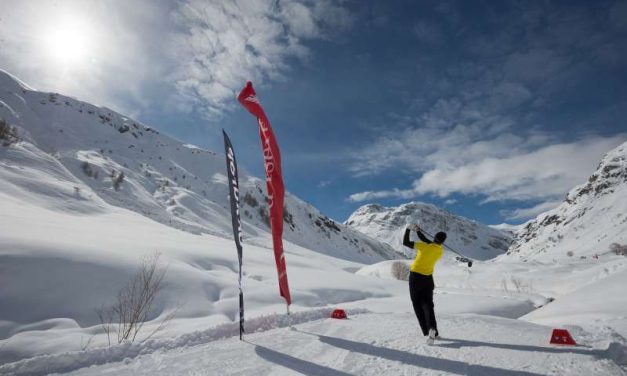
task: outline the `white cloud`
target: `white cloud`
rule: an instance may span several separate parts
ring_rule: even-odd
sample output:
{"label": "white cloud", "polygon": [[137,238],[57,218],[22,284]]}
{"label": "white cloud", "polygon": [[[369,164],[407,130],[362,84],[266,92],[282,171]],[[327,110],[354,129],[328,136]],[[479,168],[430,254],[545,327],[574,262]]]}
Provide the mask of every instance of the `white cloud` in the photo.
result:
{"label": "white cloud", "polygon": [[486,158],[499,158],[508,156],[528,149],[532,146],[550,139],[548,135],[530,131],[525,137],[508,132],[511,122],[507,119],[495,117],[470,124],[444,128],[435,128],[431,127],[419,128],[408,127],[403,130],[383,135],[370,145],[352,153],[351,157],[352,163],[348,169],[356,176],[374,176],[385,172],[391,169],[400,169],[410,172],[421,172],[436,167],[453,167],[458,166],[464,162],[480,161]]}
{"label": "white cloud", "polygon": [[323,180],[318,183],[318,188],[325,188],[331,184],[331,181],[329,180]]}
{"label": "white cloud", "polygon": [[486,196],[488,201],[508,199],[524,200],[529,199],[543,199],[562,195],[571,188],[583,182],[591,174],[603,155],[608,151],[624,141],[624,137],[588,139],[572,143],[551,145],[524,153],[504,158],[489,158],[450,168],[436,168],[427,172],[419,179],[414,182],[414,190],[419,194],[431,193],[444,197],[452,193],[479,194]]}
{"label": "white cloud", "polygon": [[401,190],[396,188],[391,190],[375,191],[368,191],[356,193],[349,196],[348,201],[353,202],[357,202],[370,201],[385,198],[400,198],[407,199],[417,196],[413,190]]}
{"label": "white cloud", "polygon": [[[267,0],[252,1],[184,0],[173,2],[156,2],[148,0],[123,1],[64,0],[52,1],[25,0],[17,2],[0,1],[0,66],[16,75],[39,90],[61,92],[133,115],[155,103],[166,110],[189,111],[198,109],[210,116],[220,116],[246,81],[251,80],[258,84],[283,79],[294,60],[305,60],[310,52],[304,42],[314,39],[327,39],[335,32],[352,25],[352,16],[341,2],[298,0],[281,1]],[[46,36],[68,28],[68,22],[87,26],[71,27],[72,34],[80,33],[85,45],[84,60],[70,64],[47,54]]]}
{"label": "white cloud", "polygon": [[[464,59],[460,62],[445,62],[443,75],[436,71],[424,84],[425,88],[408,113],[399,115],[400,121],[392,119],[396,125],[396,131],[377,135],[370,144],[363,145],[350,156],[349,171],[356,177],[380,176],[391,170],[415,179],[410,186],[354,193],[348,200],[359,201],[386,198],[412,199],[424,195],[449,196],[453,193],[478,197],[485,202],[498,200],[541,201],[538,205],[511,213],[512,217],[520,218],[559,200],[566,191],[585,180],[593,171],[603,154],[624,140],[624,133],[609,137],[580,136],[576,142],[563,131],[551,132],[554,128],[540,122],[560,120],[551,106],[569,109],[571,89],[590,75],[592,61],[617,67],[620,61],[618,39],[604,31],[604,21],[589,19],[589,8],[576,6],[558,9],[548,4],[535,7],[512,8],[510,16],[491,19],[501,29],[497,34],[458,29],[457,33],[468,32]],[[425,38],[432,34],[429,22],[425,21],[415,25],[416,36]],[[607,15],[619,29],[622,24],[614,14],[623,14],[624,8],[614,6]],[[446,31],[455,29],[455,21],[438,29]],[[573,124],[573,129],[584,129],[585,119]]]}
{"label": "white cloud", "polygon": [[173,51],[182,61],[174,76],[181,101],[205,111],[210,116],[218,116],[226,109],[233,105],[233,97],[248,79],[258,84],[273,80],[283,79],[293,59],[304,60],[310,53],[304,41],[327,38],[333,30],[350,26],[352,18],[342,6],[328,1],[313,2],[305,1],[286,1],[278,2],[271,0],[225,2],[221,1],[187,0],[176,10],[175,16],[181,32],[176,36]]}
{"label": "white cloud", "polygon": [[312,38],[317,37],[320,33],[319,28],[313,17],[311,9],[301,3],[293,2],[284,5],[282,11],[281,9],[282,16],[286,21],[286,23],[293,34],[299,38]]}
{"label": "white cloud", "polygon": [[[554,201],[576,185],[582,183],[591,174],[604,154],[625,140],[625,134],[606,138],[598,137],[582,139],[575,142],[538,145],[538,139],[532,136],[526,138],[509,134],[503,134],[493,139],[467,143],[459,142],[453,137],[439,139],[449,145],[439,144],[431,155],[419,155],[408,153],[405,159],[398,158],[390,163],[396,163],[395,169],[407,168],[409,173],[423,174],[415,180],[410,188],[360,192],[351,195],[348,200],[356,202],[385,198],[396,198],[409,199],[428,194],[446,197],[454,193],[484,197],[484,202],[507,200],[537,200]],[[530,208],[527,212],[522,210],[513,214],[517,219],[532,212]],[[379,160],[379,169],[383,163]],[[404,139],[409,143],[413,141]]]}
{"label": "white cloud", "polygon": [[562,202],[560,201],[547,201],[538,204],[532,207],[519,209],[509,210],[502,211],[501,214],[508,220],[524,220],[534,218],[538,215],[543,213],[556,207]]}
{"label": "white cloud", "polygon": [[[167,24],[168,8],[147,0],[129,2],[118,0],[103,2],[76,0],[63,0],[52,2],[26,0],[17,2],[0,2],[0,65],[40,90],[60,92],[99,104],[108,106],[132,115],[149,104],[146,87],[161,81],[168,63],[160,55],[165,32],[163,25]],[[71,38],[79,38],[82,51],[73,59],[63,59],[63,51],[52,51],[52,46],[72,43]],[[51,34],[71,40],[50,42]]]}

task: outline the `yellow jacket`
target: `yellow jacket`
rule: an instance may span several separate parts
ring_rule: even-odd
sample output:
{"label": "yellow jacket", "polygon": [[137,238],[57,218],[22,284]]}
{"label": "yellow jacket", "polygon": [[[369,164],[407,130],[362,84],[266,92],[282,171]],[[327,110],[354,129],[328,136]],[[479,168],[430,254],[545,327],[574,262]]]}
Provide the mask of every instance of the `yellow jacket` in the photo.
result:
{"label": "yellow jacket", "polygon": [[416,241],[414,244],[414,248],[417,252],[416,257],[411,266],[411,271],[424,275],[433,275],[434,267],[437,262],[442,256],[443,252],[443,248],[441,244],[431,243],[430,244],[423,242]]}

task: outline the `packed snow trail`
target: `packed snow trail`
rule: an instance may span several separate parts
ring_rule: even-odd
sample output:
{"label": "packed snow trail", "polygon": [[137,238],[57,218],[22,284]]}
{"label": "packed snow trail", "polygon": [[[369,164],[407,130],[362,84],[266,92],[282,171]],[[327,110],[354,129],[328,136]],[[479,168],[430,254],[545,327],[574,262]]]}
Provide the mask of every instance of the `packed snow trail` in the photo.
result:
{"label": "packed snow trail", "polygon": [[158,351],[119,362],[79,369],[68,373],[74,375],[291,375],[297,374],[318,375],[476,375],[523,376],[556,375],[626,375],[625,369],[611,359],[615,346],[624,350],[624,346],[594,337],[580,330],[575,334],[582,343],[576,347],[555,347],[547,345],[552,328],[515,320],[479,315],[443,315],[438,319],[443,338],[437,341],[435,346],[424,345],[424,337],[419,336],[415,318],[411,313],[388,314],[369,314],[351,315],[348,320],[324,319],[295,325],[292,329],[283,328],[245,335],[245,341],[240,341],[235,337],[223,339],[200,345]]}

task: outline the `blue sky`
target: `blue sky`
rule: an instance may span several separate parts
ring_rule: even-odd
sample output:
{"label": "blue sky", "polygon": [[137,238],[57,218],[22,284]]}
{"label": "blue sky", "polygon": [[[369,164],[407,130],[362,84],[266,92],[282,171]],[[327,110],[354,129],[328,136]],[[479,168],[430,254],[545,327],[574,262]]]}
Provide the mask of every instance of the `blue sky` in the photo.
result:
{"label": "blue sky", "polygon": [[627,139],[627,1],[250,1],[46,0],[0,1],[0,66],[37,88],[64,93],[121,111],[184,141],[221,152],[221,127],[229,132],[242,167],[259,177],[264,175],[255,120],[235,103],[235,96],[247,79],[252,80],[275,130],[282,152],[286,188],[340,222],[365,203],[395,206],[408,201],[427,201],[483,223],[520,223],[561,202],[566,192],[592,174],[603,154]]}

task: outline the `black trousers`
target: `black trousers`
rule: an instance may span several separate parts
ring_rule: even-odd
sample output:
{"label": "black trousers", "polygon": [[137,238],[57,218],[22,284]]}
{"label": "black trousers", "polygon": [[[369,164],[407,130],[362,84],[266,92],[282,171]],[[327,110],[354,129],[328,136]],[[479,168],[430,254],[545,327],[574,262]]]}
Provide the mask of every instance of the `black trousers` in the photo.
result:
{"label": "black trousers", "polygon": [[415,272],[411,272],[409,278],[409,286],[410,294],[414,310],[423,334],[427,336],[430,329],[435,329],[437,336],[437,325],[434,310],[433,296],[434,286],[433,276],[429,275],[423,275]]}

